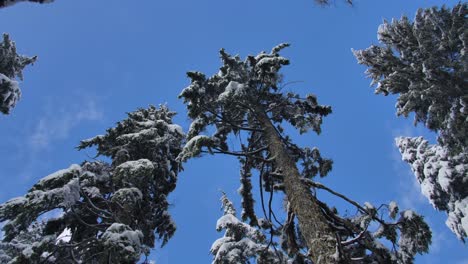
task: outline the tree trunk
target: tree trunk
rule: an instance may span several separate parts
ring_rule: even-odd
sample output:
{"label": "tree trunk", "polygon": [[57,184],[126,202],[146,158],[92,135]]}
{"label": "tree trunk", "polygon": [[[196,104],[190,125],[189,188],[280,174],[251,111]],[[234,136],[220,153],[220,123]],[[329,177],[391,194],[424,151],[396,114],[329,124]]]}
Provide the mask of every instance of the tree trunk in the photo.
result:
{"label": "tree trunk", "polygon": [[339,261],[333,257],[336,251],[336,239],[334,234],[328,225],[327,221],[323,215],[319,206],[310,190],[301,180],[301,176],[295,163],[288,154],[288,152],[271,121],[262,107],[256,106],[255,113],[259,122],[262,127],[264,136],[269,145],[268,147],[271,154],[284,177],[284,184],[286,196],[289,203],[298,220],[300,229],[303,237],[309,250],[309,254],[314,264],[332,263],[336,263]]}

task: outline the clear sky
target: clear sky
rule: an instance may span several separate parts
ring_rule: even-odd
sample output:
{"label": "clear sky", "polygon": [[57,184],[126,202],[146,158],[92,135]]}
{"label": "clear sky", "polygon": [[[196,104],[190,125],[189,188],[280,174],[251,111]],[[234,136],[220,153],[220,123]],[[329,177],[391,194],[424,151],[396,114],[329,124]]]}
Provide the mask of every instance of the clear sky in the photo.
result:
{"label": "clear sky", "polygon": [[[19,54],[39,55],[37,63],[24,72],[25,80],[20,84],[24,95],[10,116],[0,116],[0,203],[23,194],[39,179],[55,171],[83,161],[94,154],[92,150],[78,152],[75,148],[80,140],[100,134],[137,108],[164,103],[179,113],[175,120],[187,130],[189,123],[185,115],[185,107],[176,96],[189,82],[184,73],[189,70],[198,70],[210,75],[216,72],[219,66],[218,50],[223,47],[230,53],[246,56],[270,49],[278,43],[288,42],[293,45],[281,54],[291,59],[291,65],[284,68],[285,81],[300,81],[286,88],[302,94],[315,93],[321,103],[333,106],[333,114],[325,119],[321,136],[307,134],[297,139],[302,146],[318,146],[324,156],[334,159],[334,169],[323,182],[362,203],[368,201],[378,205],[396,200],[402,209],[411,208],[425,216],[433,231],[433,243],[430,254],[416,258],[418,263],[468,264],[468,247],[459,242],[445,225],[446,213],[436,212],[422,196],[408,165],[402,162],[394,143],[394,137],[402,135],[425,135],[433,140],[434,136],[421,127],[413,127],[412,120],[395,117],[395,97],[375,96],[364,74],[365,67],[357,65],[350,48],[361,49],[377,43],[377,28],[381,21],[405,14],[412,18],[418,8],[445,4],[452,6],[459,1],[411,0],[356,0],[356,5],[351,8],[339,0],[327,8],[318,7],[310,0],[281,1],[277,0],[182,0],[160,1],[145,0],[133,1],[103,0],[56,0],[54,4],[42,5],[23,3],[0,10],[0,29],[16,41]],[[154,250],[151,256],[158,264],[175,263],[211,263],[209,250],[213,241],[224,234],[215,231],[216,221],[221,214],[219,198],[221,189],[240,206],[239,198],[236,191],[239,186],[238,163],[233,158],[207,156],[188,162],[179,177],[178,187],[170,197],[172,214],[179,228],[166,247]]]}

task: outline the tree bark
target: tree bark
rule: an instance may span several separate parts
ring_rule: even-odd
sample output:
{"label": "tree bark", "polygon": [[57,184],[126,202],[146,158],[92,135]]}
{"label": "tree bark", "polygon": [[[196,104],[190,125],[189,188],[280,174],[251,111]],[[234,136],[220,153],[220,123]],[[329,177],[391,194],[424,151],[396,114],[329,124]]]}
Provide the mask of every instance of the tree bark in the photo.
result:
{"label": "tree bark", "polygon": [[330,228],[327,221],[323,215],[319,206],[309,188],[301,181],[301,177],[297,167],[294,161],[288,154],[287,150],[274,126],[262,107],[258,106],[255,109],[255,113],[260,124],[263,129],[264,136],[269,145],[268,148],[274,160],[284,176],[284,184],[286,196],[289,203],[298,220],[300,229],[303,237],[309,250],[309,254],[314,264],[333,263],[339,262],[334,256],[336,251],[336,239],[335,235]]}

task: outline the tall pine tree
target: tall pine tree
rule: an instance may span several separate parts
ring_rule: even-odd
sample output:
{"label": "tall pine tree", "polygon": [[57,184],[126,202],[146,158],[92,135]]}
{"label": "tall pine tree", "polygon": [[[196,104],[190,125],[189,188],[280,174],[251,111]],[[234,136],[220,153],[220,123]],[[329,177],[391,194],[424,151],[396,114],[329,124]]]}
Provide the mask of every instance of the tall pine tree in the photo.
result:
{"label": "tall pine tree", "polygon": [[421,184],[423,194],[429,199],[436,209],[446,211],[449,216],[446,223],[461,240],[468,236],[468,59],[468,34],[467,27],[468,3],[460,3],[451,8],[439,8],[419,9],[413,22],[404,16],[398,20],[394,20],[390,23],[385,21],[378,29],[378,38],[383,46],[372,46],[364,50],[353,51],[359,63],[369,67],[366,72],[376,86],[375,93],[384,95],[393,94],[398,95],[396,107],[398,115],[406,116],[415,114],[415,124],[421,123],[431,130],[438,133],[437,144],[431,145],[421,138],[397,138],[397,143],[404,160],[409,163],[416,177]]}
{"label": "tall pine tree", "polygon": [[[295,263],[348,263],[352,261],[387,263],[410,263],[416,253],[427,252],[431,239],[430,230],[421,217],[411,211],[405,211],[399,214],[395,203],[389,204],[389,223],[380,217],[377,208],[368,203],[363,206],[313,180],[316,175],[326,176],[331,169],[332,161],[321,156],[318,149],[302,148],[292,142],[290,137],[283,130],[284,123],[288,123],[303,133],[312,130],[320,134],[322,118],[332,112],[330,107],[318,104],[316,97],[310,94],[304,98],[294,93],[282,94],[280,69],[290,61],[278,53],[289,44],[280,44],[269,53],[262,52],[256,56],[248,56],[244,61],[221,50],[220,54],[223,64],[216,75],[208,77],[199,72],[188,72],[191,83],[180,95],[187,105],[189,116],[193,121],[188,132],[187,142],[178,159],[183,161],[204,153],[233,155],[239,158],[241,165],[242,220],[249,223],[243,223],[237,219],[231,205],[224,200],[225,214],[218,223],[217,229],[226,229],[226,235],[211,248],[215,258],[214,263],[229,263],[233,260],[248,264],[249,258],[255,256],[258,263],[274,263],[261,261],[263,257],[272,257],[269,247],[276,249],[279,239],[284,252],[278,254],[275,262],[284,263],[289,260]],[[316,192],[320,189],[325,190],[342,198],[358,208],[359,213],[352,217],[342,217],[318,198]],[[281,223],[271,207],[265,208],[264,192],[269,193],[269,205],[276,191],[285,192],[287,208],[287,219]],[[264,218],[259,218],[255,212],[252,190],[252,177],[257,170],[261,201]],[[238,136],[242,142],[237,150],[233,150],[227,143],[229,135]],[[254,232],[255,228],[270,235],[270,242],[265,243],[261,237]],[[388,239],[393,245],[393,249],[388,249],[381,243],[380,239]],[[374,233],[368,229],[371,223],[381,226]],[[213,129],[215,134],[209,135],[203,132]]]}

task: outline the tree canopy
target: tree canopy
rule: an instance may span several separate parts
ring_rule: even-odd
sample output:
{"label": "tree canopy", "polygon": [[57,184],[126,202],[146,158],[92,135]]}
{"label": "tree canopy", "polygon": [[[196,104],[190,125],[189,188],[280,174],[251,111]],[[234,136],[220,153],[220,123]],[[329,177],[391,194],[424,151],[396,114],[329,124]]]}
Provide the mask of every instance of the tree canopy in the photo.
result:
{"label": "tree canopy", "polygon": [[[214,243],[211,250],[214,256],[214,263],[249,263],[253,257],[257,263],[322,263],[347,263],[354,261],[365,263],[412,263],[415,254],[427,252],[431,239],[431,231],[421,216],[409,210],[400,212],[395,202],[375,208],[370,202],[362,206],[350,199],[315,181],[316,176],[324,177],[331,171],[332,161],[321,156],[317,148],[304,148],[294,144],[282,127],[288,123],[303,133],[312,130],[320,134],[322,117],[331,113],[331,107],[318,104],[317,98],[312,94],[302,97],[294,93],[283,93],[280,69],[290,61],[278,53],[289,44],[279,44],[268,53],[262,52],[255,56],[248,56],[243,60],[238,56],[232,56],[221,48],[220,55],[222,63],[218,73],[210,77],[198,72],[187,73],[192,83],[179,94],[186,102],[189,117],[193,119],[188,134],[187,143],[179,156],[182,161],[206,153],[231,155],[238,158],[241,165],[240,178],[241,186],[239,190],[242,197],[242,222],[238,219],[231,203],[223,196],[224,215],[218,220],[217,229],[226,229],[225,236]],[[318,190],[324,190],[345,200],[359,211],[355,216],[342,216],[318,197]],[[280,221],[271,207],[272,196],[277,192],[285,194],[287,219]],[[255,201],[252,193],[254,175],[258,178],[258,185],[261,195],[261,201]],[[238,151],[228,144],[229,135],[241,140]],[[263,217],[258,216],[254,206],[255,202],[262,204]],[[368,229],[371,223],[380,226],[374,233]],[[389,214],[386,218],[378,212],[383,208],[388,209]],[[383,239],[392,245],[390,249],[384,246]],[[264,192],[269,194],[269,203],[264,198]],[[214,130],[212,135],[204,133]],[[283,250],[278,253],[277,245]],[[270,237],[269,242],[264,241],[266,237]]]}
{"label": "tree canopy", "polygon": [[[5,233],[3,241],[0,245],[0,259],[4,263],[70,263],[70,259],[77,263],[136,263],[142,255],[148,255],[150,249],[155,246],[155,239],[161,240],[163,246],[174,233],[176,228],[169,214],[167,196],[176,186],[177,174],[181,168],[176,159],[181,149],[183,135],[179,126],[172,123],[173,112],[163,105],[159,108],[152,107],[128,113],[128,118],[120,122],[113,128],[108,129],[105,135],[98,136],[81,142],[79,149],[96,146],[98,155],[110,158],[112,162],[98,161],[86,161],[79,165],[75,164],[66,169],[58,171],[42,179],[32,187],[25,196],[14,198],[0,205],[0,221],[9,220],[3,229]],[[49,213],[49,218],[41,220],[40,216]]]}
{"label": "tree canopy", "polygon": [[414,114],[414,122],[423,124],[431,130],[437,132],[438,144],[429,146],[427,141],[420,138],[398,138],[397,143],[404,161],[408,162],[421,185],[423,193],[431,202],[436,209],[446,211],[449,216],[446,223],[462,241],[468,234],[468,192],[466,187],[468,180],[468,84],[467,80],[468,68],[467,48],[468,38],[467,27],[468,3],[460,2],[451,9],[446,7],[439,8],[419,9],[413,21],[404,16],[398,20],[394,20],[390,23],[386,21],[379,27],[378,38],[383,46],[372,46],[364,50],[353,51],[359,63],[369,67],[366,72],[371,79],[377,94],[394,94],[398,95],[396,107],[398,115],[408,116]]}
{"label": "tree canopy", "polygon": [[[370,202],[361,203],[319,181],[331,175],[336,164],[315,146],[303,146],[297,143],[296,138],[311,131],[321,135],[324,118],[332,113],[332,107],[320,104],[316,95],[286,92],[282,69],[291,62],[281,54],[290,44],[282,43],[271,50],[243,58],[220,49],[221,65],[218,72],[212,76],[196,71],[187,72],[190,84],[178,95],[187,106],[187,117],[191,123],[186,135],[179,125],[173,123],[174,112],[164,105],[137,109],[104,133],[80,142],[77,150],[96,148],[96,156],[53,173],[39,180],[23,195],[0,204],[0,263],[136,263],[148,256],[153,248],[166,245],[176,232],[176,226],[171,216],[169,195],[174,191],[183,162],[209,154],[226,155],[238,159],[239,166],[225,169],[239,170],[241,210],[237,209],[226,193],[221,193],[222,214],[216,223],[216,230],[223,233],[210,247],[213,264],[236,263],[247,264],[392,263],[401,264],[414,263],[416,255],[427,253],[433,239],[432,233],[423,216],[412,210],[404,210],[394,201],[378,205]],[[420,9],[412,22],[406,17],[382,24],[377,33],[382,44],[354,52],[359,62],[369,67],[367,71],[377,94],[397,95],[397,115],[415,116],[415,124],[423,124],[438,135],[437,145],[421,137],[398,137],[396,142],[404,161],[410,165],[426,196],[435,208],[448,212],[447,224],[461,241],[468,236],[468,154],[467,150],[468,96],[466,86],[466,19],[468,3],[460,3],[453,8]],[[18,83],[26,66],[35,62],[36,58],[18,55],[13,42],[6,33],[0,46],[0,112],[8,115],[22,96]],[[348,192],[362,191],[359,175],[345,172],[352,183],[344,189]],[[0,9],[22,2],[49,3],[55,0],[0,0]],[[344,210],[337,210],[334,199],[339,199],[349,207]],[[193,188],[193,203],[200,202],[197,195],[201,188]],[[317,5],[328,5],[332,1],[314,0]],[[54,130],[45,122],[40,123],[45,130]],[[89,114],[83,110],[76,119]],[[60,126],[71,129],[66,121]],[[209,164],[204,170],[210,175]],[[378,185],[373,192],[384,188]],[[60,111],[52,109],[52,116]]]}

